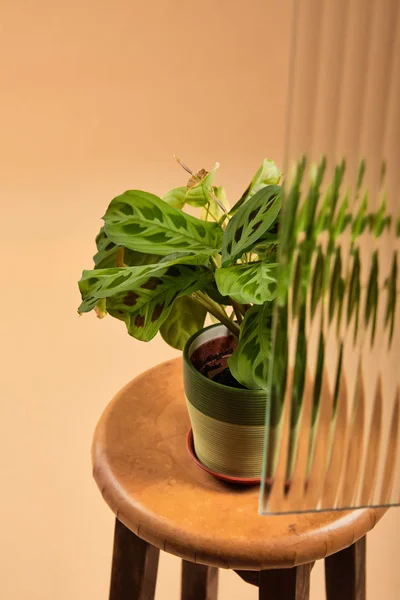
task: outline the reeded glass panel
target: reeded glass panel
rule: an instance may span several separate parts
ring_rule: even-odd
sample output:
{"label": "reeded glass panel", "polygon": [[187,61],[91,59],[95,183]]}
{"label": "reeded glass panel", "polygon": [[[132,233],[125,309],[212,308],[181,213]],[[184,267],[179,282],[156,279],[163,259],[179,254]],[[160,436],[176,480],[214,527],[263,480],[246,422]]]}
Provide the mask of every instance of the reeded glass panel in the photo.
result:
{"label": "reeded glass panel", "polygon": [[280,273],[274,323],[261,506],[262,513],[296,512],[400,504],[400,301],[399,297],[400,199],[400,3],[396,0],[299,0],[295,3],[288,117],[286,173],[284,207],[280,222]]}

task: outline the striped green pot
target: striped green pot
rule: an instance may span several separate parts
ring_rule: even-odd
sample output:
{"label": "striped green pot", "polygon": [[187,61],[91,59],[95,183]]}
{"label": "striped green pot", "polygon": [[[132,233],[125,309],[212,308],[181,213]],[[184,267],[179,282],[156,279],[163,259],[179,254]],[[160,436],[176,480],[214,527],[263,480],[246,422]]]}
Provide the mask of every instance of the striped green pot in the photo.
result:
{"label": "striped green pot", "polygon": [[241,478],[260,478],[262,469],[266,408],[266,393],[262,390],[237,389],[213,381],[202,374],[192,365],[193,353],[202,345],[214,339],[228,336],[229,332],[225,326],[219,324],[208,327],[197,333],[188,340],[183,353],[183,369],[185,394],[194,438],[194,448],[197,458],[205,467],[219,474]]}

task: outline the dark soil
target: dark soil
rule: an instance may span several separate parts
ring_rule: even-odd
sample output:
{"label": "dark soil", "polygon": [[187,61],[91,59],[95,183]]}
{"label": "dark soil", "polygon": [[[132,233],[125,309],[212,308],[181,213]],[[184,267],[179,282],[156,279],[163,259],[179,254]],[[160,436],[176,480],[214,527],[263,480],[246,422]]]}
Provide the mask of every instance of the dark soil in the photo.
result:
{"label": "dark soil", "polygon": [[240,389],[245,389],[233,376],[230,371],[227,362],[236,347],[236,339],[232,336],[225,336],[210,340],[199,347],[192,355],[191,360],[194,367],[202,374],[208,378],[220,384]]}

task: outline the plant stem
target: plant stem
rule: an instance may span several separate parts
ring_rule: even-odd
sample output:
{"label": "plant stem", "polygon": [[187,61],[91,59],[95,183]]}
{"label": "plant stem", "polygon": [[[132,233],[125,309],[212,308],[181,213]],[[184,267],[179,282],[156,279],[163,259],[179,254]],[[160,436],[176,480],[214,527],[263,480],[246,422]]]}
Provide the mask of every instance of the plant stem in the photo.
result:
{"label": "plant stem", "polygon": [[184,163],[181,160],[176,154],[174,154],[174,158],[183,169],[193,176],[194,174],[192,170]]}
{"label": "plant stem", "polygon": [[206,294],[204,292],[198,291],[193,294],[193,298],[205,308],[211,314],[215,317],[223,324],[237,337],[239,338],[240,328],[237,324],[232,322],[229,318],[225,311],[220,305],[215,302]]}
{"label": "plant stem", "polygon": [[210,259],[211,264],[213,265],[214,269],[218,269],[219,267],[219,266],[214,256],[211,256]]}
{"label": "plant stem", "polygon": [[125,248],[123,247],[119,247],[117,251],[116,258],[116,266],[120,268],[125,267],[127,266],[124,263],[124,258]]}
{"label": "plant stem", "polygon": [[219,220],[211,211],[211,206],[209,201],[208,200],[206,216],[204,220],[208,221],[208,215],[217,223],[219,224]]}
{"label": "plant stem", "polygon": [[239,304],[240,303],[238,303],[232,299],[231,300],[235,315],[239,325],[241,324],[243,319],[242,316],[241,308]]}
{"label": "plant stem", "polygon": [[207,190],[209,193],[211,197],[212,197],[219,207],[224,215],[229,219],[229,216],[228,211],[223,204],[217,197],[214,193],[212,189],[213,188],[207,188]]}

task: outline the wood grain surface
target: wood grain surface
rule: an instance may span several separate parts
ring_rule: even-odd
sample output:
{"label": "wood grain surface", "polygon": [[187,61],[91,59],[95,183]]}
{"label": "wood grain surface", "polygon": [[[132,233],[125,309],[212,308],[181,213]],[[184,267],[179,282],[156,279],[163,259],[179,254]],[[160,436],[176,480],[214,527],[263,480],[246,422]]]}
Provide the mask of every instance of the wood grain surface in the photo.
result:
{"label": "wood grain surface", "polygon": [[138,536],[158,548],[192,562],[225,568],[251,570],[290,567],[312,562],[344,549],[365,535],[384,514],[385,510],[365,509],[342,512],[311,513],[294,515],[262,516],[258,515],[259,487],[243,488],[229,486],[220,482],[197,467],[190,458],[185,447],[185,439],[189,426],[183,391],[180,358],[159,365],[140,376],[122,389],[104,411],[95,432],[92,451],[94,477],[105,500],[119,520]]}

